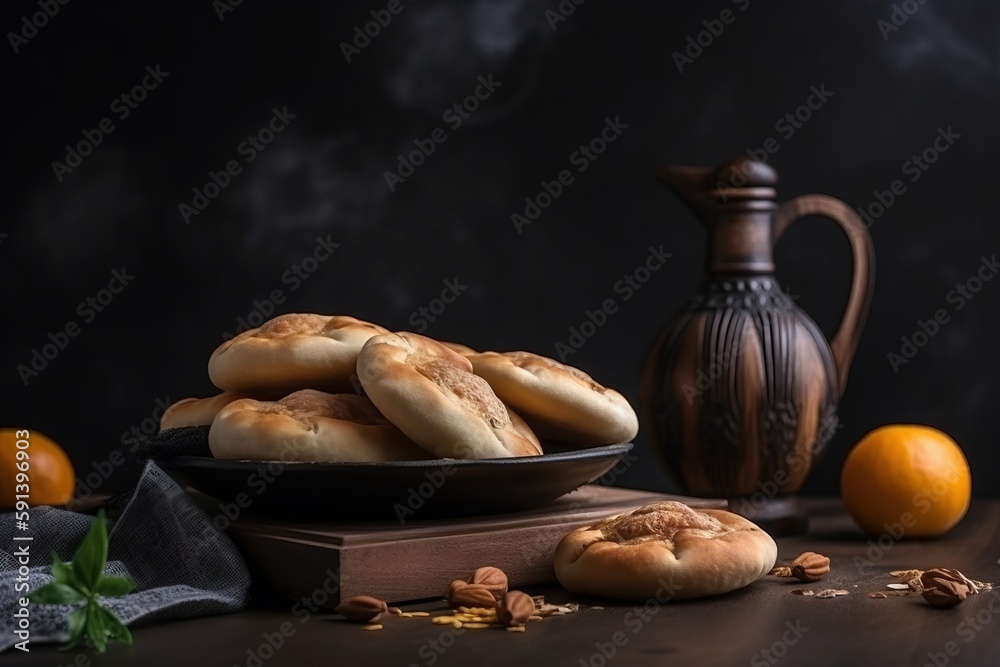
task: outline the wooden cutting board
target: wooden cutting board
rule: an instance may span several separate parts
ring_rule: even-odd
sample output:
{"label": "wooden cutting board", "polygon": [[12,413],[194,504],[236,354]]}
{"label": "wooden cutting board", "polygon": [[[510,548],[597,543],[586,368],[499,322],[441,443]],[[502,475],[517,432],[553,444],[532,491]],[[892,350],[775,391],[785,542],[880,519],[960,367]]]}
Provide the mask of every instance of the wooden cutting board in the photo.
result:
{"label": "wooden cutting board", "polygon": [[512,588],[555,581],[551,557],[559,540],[570,531],[605,517],[657,501],[678,500],[701,508],[725,508],[725,501],[689,498],[636,490],[587,485],[538,509],[513,514],[471,518],[400,522],[330,523],[242,517],[230,526],[229,533],[248,561],[255,586],[286,600],[311,600],[311,605],[332,608],[343,598],[364,594],[395,602],[441,597],[453,580],[468,577],[478,566],[493,565],[507,573]]}

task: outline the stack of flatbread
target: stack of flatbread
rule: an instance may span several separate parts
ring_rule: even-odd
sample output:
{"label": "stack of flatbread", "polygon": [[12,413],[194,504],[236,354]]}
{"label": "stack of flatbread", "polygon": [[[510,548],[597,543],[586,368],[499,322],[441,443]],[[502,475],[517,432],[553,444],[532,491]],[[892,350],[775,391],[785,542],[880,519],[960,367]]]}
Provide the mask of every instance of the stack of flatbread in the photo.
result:
{"label": "stack of flatbread", "polygon": [[163,413],[161,429],[210,425],[209,444],[214,457],[227,459],[343,462],[369,462],[450,458],[493,458],[542,455],[540,438],[581,446],[596,446],[631,441],[639,430],[637,416],[623,395],[596,382],[586,373],[545,357],[526,352],[478,352],[461,344],[441,342],[409,332],[393,333],[377,325],[346,316],[285,313],[218,346],[208,362],[209,378],[223,393],[211,398],[180,400]]}

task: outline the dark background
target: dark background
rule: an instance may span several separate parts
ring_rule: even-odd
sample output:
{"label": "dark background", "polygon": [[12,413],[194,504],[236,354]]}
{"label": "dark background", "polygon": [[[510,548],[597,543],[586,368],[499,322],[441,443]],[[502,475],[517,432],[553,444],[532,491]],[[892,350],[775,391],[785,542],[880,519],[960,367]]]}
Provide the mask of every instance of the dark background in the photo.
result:
{"label": "dark background", "polygon": [[[347,64],[340,45],[387,3],[243,2],[221,18],[207,1],[121,5],[70,2],[15,54],[5,42],[5,192],[0,244],[0,294],[3,300],[0,424],[43,430],[69,449],[80,474],[120,445],[124,433],[153,415],[158,402],[214,393],[205,369],[209,353],[276,288],[287,298],[276,310],[351,314],[396,329],[410,328],[410,314],[439,295],[446,278],[469,286],[424,333],[488,349],[526,349],[549,355],[605,298],[618,298],[620,310],[569,360],[636,402],[640,367],[651,338],[700,284],[706,233],[679,200],[651,177],[660,164],[713,164],[775,138],[781,148],[769,159],[780,175],[779,199],[817,191],[866,208],[898,178],[907,189],[870,228],[877,252],[876,295],[840,410],[842,427],[805,491],[835,494],[841,464],[851,444],[880,423],[913,421],[935,425],[957,438],[971,462],[977,496],[998,493],[989,478],[1000,462],[995,439],[1000,281],[991,281],[958,311],[946,296],[998,250],[995,180],[1000,98],[1000,8],[993,1],[926,3],[885,40],[877,22],[894,12],[889,3],[748,3],[583,3],[553,30],[545,13],[556,1],[402,1],[403,10]],[[779,280],[829,336],[835,330],[846,297],[850,268],[848,244],[834,224],[812,220],[795,225],[776,249]],[[510,217],[563,169],[572,169],[576,180],[532,225],[517,233]],[[393,193],[382,174],[439,127],[449,138]],[[243,166],[226,189],[187,225],[177,209],[233,158]],[[72,319],[82,330],[26,387],[16,370]],[[625,303],[612,287],[661,243],[674,257]],[[107,116],[116,129],[60,183],[51,166]],[[886,358],[941,307],[952,319],[896,373]],[[672,490],[642,431],[636,443],[641,460],[617,483]],[[569,155],[599,134],[608,116],[629,127],[584,173],[577,173]],[[285,105],[296,118],[248,165],[237,147]],[[441,116],[490,74],[503,85],[456,130]],[[671,58],[727,7],[736,17],[681,73]],[[136,279],[88,324],[76,309],[123,267]],[[110,105],[158,64],[170,75],[122,121]],[[961,138],[913,183],[902,165],[949,127]],[[319,234],[341,245],[296,291],[281,276],[313,251]],[[806,101],[813,85],[834,93],[790,138],[775,124]],[[38,5],[21,0],[6,4],[2,30],[15,32]]]}

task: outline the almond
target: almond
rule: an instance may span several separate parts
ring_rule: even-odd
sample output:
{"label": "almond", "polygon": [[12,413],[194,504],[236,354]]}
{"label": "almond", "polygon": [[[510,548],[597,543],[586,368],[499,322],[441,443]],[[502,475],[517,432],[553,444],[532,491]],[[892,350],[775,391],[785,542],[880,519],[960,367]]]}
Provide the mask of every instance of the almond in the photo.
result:
{"label": "almond", "polygon": [[336,612],[341,614],[349,621],[361,623],[370,623],[379,619],[382,613],[387,611],[387,603],[374,597],[361,595],[345,599],[335,608]]}
{"label": "almond", "polygon": [[970,590],[966,584],[957,582],[953,580],[944,578],[934,578],[926,579],[922,578],[920,582],[926,586],[921,593],[924,598],[931,606],[944,608],[956,606],[965,600]]}
{"label": "almond", "polygon": [[476,584],[484,586],[493,594],[495,600],[499,601],[508,591],[508,577],[503,571],[496,567],[489,566],[478,568],[468,580],[468,584]]}
{"label": "almond", "polygon": [[519,591],[512,591],[505,594],[501,600],[497,603],[497,616],[499,621],[507,626],[524,625],[535,612],[535,604],[531,597],[524,593]]}
{"label": "almond", "polygon": [[825,574],[830,572],[830,558],[814,552],[804,552],[791,562],[791,574],[797,578],[805,582],[816,582],[823,578]]}
{"label": "almond", "polygon": [[487,586],[480,584],[470,584],[461,580],[457,580],[452,583],[446,596],[447,601],[452,608],[465,607],[484,607],[488,608],[492,607],[496,604],[496,600],[493,594]]}

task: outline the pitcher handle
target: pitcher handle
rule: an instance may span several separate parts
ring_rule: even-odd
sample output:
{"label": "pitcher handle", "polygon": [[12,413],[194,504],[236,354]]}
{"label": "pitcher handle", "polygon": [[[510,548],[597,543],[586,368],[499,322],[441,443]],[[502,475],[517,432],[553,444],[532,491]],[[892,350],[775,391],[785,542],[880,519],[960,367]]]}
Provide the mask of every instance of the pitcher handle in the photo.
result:
{"label": "pitcher handle", "polygon": [[793,222],[808,215],[819,215],[834,220],[845,233],[851,245],[853,266],[850,292],[841,322],[830,343],[836,365],[839,390],[843,395],[849,370],[869,309],[873,294],[875,269],[873,243],[867,228],[856,214],[846,203],[829,196],[812,194],[797,197],[779,206],[775,213],[773,221],[773,238],[775,243]]}

